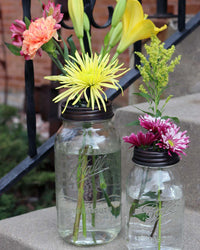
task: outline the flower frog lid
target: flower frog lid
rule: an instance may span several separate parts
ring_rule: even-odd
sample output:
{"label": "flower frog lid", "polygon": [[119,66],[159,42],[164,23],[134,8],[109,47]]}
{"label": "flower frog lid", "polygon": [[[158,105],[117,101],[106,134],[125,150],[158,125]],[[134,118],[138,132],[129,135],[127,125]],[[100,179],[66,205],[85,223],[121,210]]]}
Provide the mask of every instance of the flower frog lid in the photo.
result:
{"label": "flower frog lid", "polygon": [[[110,119],[112,118],[114,114],[112,108],[112,103],[109,99],[106,103],[106,113],[103,108],[103,106],[100,111],[96,105],[93,110],[89,107],[87,107],[87,103],[80,105],[82,106],[76,105],[71,105],[72,102],[70,102],[66,109],[62,114],[61,112],[61,118],[64,120],[83,121],[101,120],[105,120]],[[62,103],[61,106],[61,110],[62,112],[65,106],[65,103]]]}
{"label": "flower frog lid", "polygon": [[178,163],[180,159],[178,155],[178,154],[171,152],[171,156],[169,155],[167,151],[153,151],[152,149],[144,150],[140,148],[136,147],[134,149],[133,159],[132,157],[133,162],[138,163],[136,164],[152,167],[162,167],[172,165]]}

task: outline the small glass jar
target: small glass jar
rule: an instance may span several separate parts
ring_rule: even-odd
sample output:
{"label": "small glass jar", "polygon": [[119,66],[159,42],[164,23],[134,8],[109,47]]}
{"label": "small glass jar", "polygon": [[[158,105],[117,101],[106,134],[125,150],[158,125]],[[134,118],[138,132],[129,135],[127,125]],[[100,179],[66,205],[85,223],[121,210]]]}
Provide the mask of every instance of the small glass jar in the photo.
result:
{"label": "small glass jar", "polygon": [[127,199],[126,204],[126,213],[127,217],[126,232],[127,243],[128,249],[134,250],[138,249],[159,250],[169,250],[182,249],[182,235],[183,227],[184,205],[183,191],[177,167],[179,160],[179,155],[172,153],[171,157],[167,152],[159,152],[145,151],[139,148],[135,147],[133,156],[134,168],[128,176],[126,194]]}
{"label": "small glass jar", "polygon": [[61,237],[68,242],[77,245],[92,245],[103,244],[111,241],[117,236],[121,229],[121,159],[120,142],[111,123],[111,119],[113,115],[111,103],[107,102],[107,111],[84,107],[78,108],[69,106],[62,115],[63,125],[57,133],[55,144],[55,162],[56,184],[57,218],[58,231]]}

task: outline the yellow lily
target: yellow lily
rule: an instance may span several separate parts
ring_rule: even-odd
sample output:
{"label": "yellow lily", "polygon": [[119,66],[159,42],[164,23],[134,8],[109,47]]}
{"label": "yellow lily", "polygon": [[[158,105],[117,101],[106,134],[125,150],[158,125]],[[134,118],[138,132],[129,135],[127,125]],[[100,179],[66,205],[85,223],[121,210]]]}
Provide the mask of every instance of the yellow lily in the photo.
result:
{"label": "yellow lily", "polygon": [[122,37],[118,46],[116,50],[115,58],[132,44],[139,40],[146,39],[150,37],[154,34],[156,35],[157,33],[166,29],[167,25],[162,26],[161,28],[157,28],[151,20],[145,18],[148,16],[144,15],[144,14],[142,6],[138,1],[139,0],[127,0],[126,8],[124,14],[122,18],[123,29],[122,33]]}
{"label": "yellow lily", "polygon": [[69,15],[73,24],[74,29],[75,33],[78,38],[79,39],[82,51],[82,52],[86,52],[84,50],[83,40],[84,30],[83,24],[84,26],[84,7],[83,0],[68,0],[68,7]]}

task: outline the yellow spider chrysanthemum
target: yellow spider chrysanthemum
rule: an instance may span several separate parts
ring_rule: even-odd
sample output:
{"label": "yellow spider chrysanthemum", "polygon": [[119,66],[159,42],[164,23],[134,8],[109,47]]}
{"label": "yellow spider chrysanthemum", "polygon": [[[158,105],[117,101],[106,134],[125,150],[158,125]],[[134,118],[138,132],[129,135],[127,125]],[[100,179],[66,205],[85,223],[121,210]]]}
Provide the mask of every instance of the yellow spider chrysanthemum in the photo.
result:
{"label": "yellow spider chrysanthemum", "polygon": [[[87,102],[88,104],[93,110],[96,103],[100,111],[101,108],[100,100],[106,112],[106,108],[105,101],[107,101],[107,97],[104,91],[104,88],[109,88],[116,89],[121,88],[116,78],[124,74],[128,71],[121,67],[124,64],[118,65],[118,59],[112,62],[108,62],[110,57],[107,53],[102,59],[102,55],[98,56],[95,52],[91,57],[87,54],[81,57],[77,50],[74,57],[70,57],[74,60],[70,61],[66,61],[64,68],[66,72],[66,76],[47,76],[44,78],[53,81],[59,81],[62,86],[60,86],[56,89],[64,88],[68,89],[52,100],[58,102],[65,98],[67,98],[65,109],[62,111],[64,112],[70,100],[74,100],[72,105],[75,105],[80,99],[82,95]],[[86,92],[89,87],[89,96]],[[105,99],[101,96],[104,95]]]}

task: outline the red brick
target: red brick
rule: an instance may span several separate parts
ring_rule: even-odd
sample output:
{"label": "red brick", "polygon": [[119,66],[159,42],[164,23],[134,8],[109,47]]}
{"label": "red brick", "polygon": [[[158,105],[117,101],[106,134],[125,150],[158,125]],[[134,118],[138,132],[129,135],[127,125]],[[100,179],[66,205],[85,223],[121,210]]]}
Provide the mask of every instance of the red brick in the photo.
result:
{"label": "red brick", "polygon": [[[21,57],[17,57],[13,55],[6,49],[6,58],[4,58],[3,50],[1,46],[0,47],[0,60],[6,60],[8,67],[8,80],[9,88],[18,89],[24,90],[24,59]],[[23,14],[21,1],[11,0],[1,1],[1,2],[1,6],[3,21],[3,28],[5,40],[7,42],[11,42],[11,33],[9,30],[11,23],[16,19],[21,19]],[[43,79],[45,75],[51,75],[51,63],[49,58],[44,52],[41,58],[38,57],[34,59],[35,75],[35,85],[48,84],[48,81]],[[107,20],[108,16],[108,12],[107,7],[110,5],[114,6],[116,4],[116,0],[97,0],[95,6],[93,15],[95,20],[99,25],[103,25]],[[99,52],[103,41],[103,38],[107,31],[102,29],[100,30],[92,28],[93,40],[93,49]],[[200,9],[200,4],[199,0],[187,0],[186,2],[187,6],[186,11],[187,14],[196,14]],[[156,0],[143,0],[144,12],[150,15],[154,14],[156,11]],[[39,1],[31,1],[32,9],[32,17],[33,19],[43,14],[40,7]],[[178,0],[168,0],[168,12],[177,13]],[[129,67],[129,52],[127,51],[122,55],[120,55],[119,60],[125,63],[125,66]],[[0,89],[4,88],[5,78],[5,72],[0,64]],[[64,38],[68,37],[74,31],[68,30],[64,30],[62,34]],[[127,102],[126,93],[124,98],[119,98],[119,102],[123,103],[123,104]],[[2,29],[0,28],[0,45],[3,44],[2,37]],[[73,36],[78,49],[80,49],[77,38]],[[41,2],[47,3],[49,0],[44,0]],[[0,21],[0,26],[1,28],[1,20]]]}

